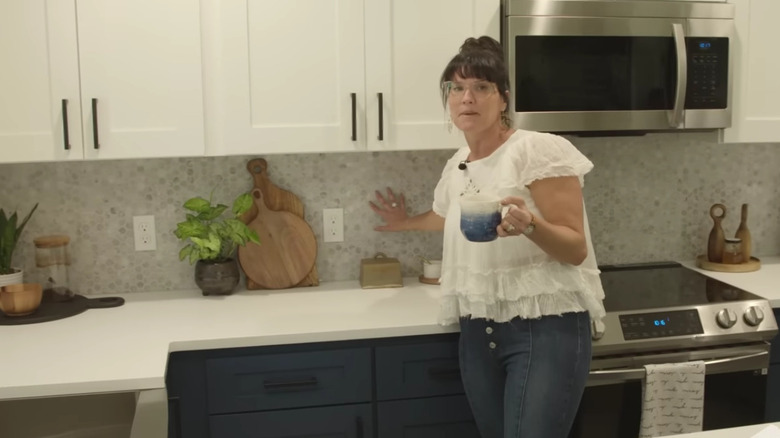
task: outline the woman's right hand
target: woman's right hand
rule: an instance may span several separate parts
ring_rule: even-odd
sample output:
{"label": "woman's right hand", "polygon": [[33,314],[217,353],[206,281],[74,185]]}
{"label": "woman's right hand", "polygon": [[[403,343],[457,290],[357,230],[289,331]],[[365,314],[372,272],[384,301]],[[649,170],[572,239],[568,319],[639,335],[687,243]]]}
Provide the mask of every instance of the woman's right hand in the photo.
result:
{"label": "woman's right hand", "polygon": [[376,203],[369,201],[371,209],[381,217],[385,221],[385,225],[377,226],[373,229],[377,231],[400,231],[405,230],[403,226],[409,217],[406,211],[405,199],[403,194],[395,195],[392,190],[388,187],[386,196],[383,196],[378,189],[375,193],[377,201]]}

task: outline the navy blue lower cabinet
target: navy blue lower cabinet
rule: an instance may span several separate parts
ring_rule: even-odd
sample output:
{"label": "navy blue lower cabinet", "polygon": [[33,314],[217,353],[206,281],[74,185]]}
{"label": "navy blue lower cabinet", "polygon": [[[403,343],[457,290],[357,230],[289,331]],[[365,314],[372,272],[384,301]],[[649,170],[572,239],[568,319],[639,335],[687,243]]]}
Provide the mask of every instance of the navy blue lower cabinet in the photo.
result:
{"label": "navy blue lower cabinet", "polygon": [[378,438],[480,438],[478,431],[465,395],[437,397],[428,398],[379,402],[377,418],[378,430]]}
{"label": "navy blue lower cabinet", "polygon": [[204,356],[202,352],[175,352],[169,358],[166,379],[166,387],[168,395],[168,438],[209,438],[208,433],[207,387]]}
{"label": "navy blue lower cabinet", "polygon": [[377,399],[381,401],[436,396],[463,394],[464,390],[461,379],[459,364],[457,343],[452,341],[433,342],[398,345],[389,345],[376,348]]}
{"label": "navy blue lower cabinet", "polygon": [[179,397],[168,397],[168,438],[181,438],[181,421],[179,405]]}
{"label": "navy blue lower cabinet", "polygon": [[368,438],[372,436],[373,424],[370,403],[365,404],[283,410],[237,414],[210,415],[210,438],[276,438],[280,437],[291,438],[316,437],[343,438]]}
{"label": "navy blue lower cabinet", "polygon": [[[775,422],[780,421],[780,334],[771,341],[770,360],[770,365],[767,380],[766,402],[765,413],[765,422]],[[780,322],[780,309],[773,309],[776,320]]]}
{"label": "navy blue lower cabinet", "polygon": [[457,333],[419,336],[177,352],[170,354],[166,376],[169,418],[168,438],[297,438],[301,437],[356,438],[479,438],[461,382],[457,356]]}
{"label": "navy blue lower cabinet", "polygon": [[767,378],[766,406],[765,411],[765,422],[776,422],[780,421],[780,364],[775,364],[770,366]]}
{"label": "navy blue lower cabinet", "polygon": [[209,413],[216,414],[271,410],[317,406],[351,404],[371,401],[371,350],[367,348],[347,348],[341,349],[270,354],[260,354],[242,357],[211,358],[206,360]]}

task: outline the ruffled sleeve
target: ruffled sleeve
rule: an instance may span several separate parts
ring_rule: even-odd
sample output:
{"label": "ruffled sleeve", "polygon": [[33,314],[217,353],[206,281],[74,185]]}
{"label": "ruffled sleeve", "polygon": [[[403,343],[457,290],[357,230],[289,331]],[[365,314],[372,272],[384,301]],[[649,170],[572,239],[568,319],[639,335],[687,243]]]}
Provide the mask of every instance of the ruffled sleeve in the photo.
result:
{"label": "ruffled sleeve", "polygon": [[452,198],[450,181],[452,177],[452,172],[457,169],[457,164],[468,156],[468,148],[461,148],[449,159],[445,165],[440,178],[434,191],[434,198],[432,206],[432,211],[441,217],[446,217],[450,204]]}
{"label": "ruffled sleeve", "polygon": [[593,163],[589,160],[566,139],[557,135],[545,133],[534,133],[525,137],[515,150],[515,158],[521,178],[520,183],[526,186],[537,180],[553,177],[572,176],[577,176],[582,186],[583,176],[593,169]]}

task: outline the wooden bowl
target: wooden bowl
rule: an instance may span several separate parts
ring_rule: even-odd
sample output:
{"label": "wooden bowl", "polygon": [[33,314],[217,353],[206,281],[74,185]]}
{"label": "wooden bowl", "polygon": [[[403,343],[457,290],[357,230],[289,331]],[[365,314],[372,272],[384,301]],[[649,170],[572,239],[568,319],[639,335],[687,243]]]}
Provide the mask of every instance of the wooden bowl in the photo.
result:
{"label": "wooden bowl", "polygon": [[23,316],[31,314],[39,308],[42,298],[42,287],[40,283],[22,283],[20,284],[5,285],[0,288],[0,310],[8,316]]}
{"label": "wooden bowl", "polygon": [[759,270],[761,266],[761,263],[759,259],[751,256],[749,261],[737,264],[726,264],[707,261],[707,255],[698,255],[696,261],[696,266],[702,269],[711,271],[735,273],[751,272]]}

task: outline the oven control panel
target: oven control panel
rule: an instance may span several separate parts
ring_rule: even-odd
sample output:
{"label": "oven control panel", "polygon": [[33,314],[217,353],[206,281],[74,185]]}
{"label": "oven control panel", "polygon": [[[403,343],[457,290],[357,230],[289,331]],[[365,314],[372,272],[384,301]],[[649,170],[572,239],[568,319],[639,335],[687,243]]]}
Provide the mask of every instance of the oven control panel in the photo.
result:
{"label": "oven control panel", "polygon": [[645,313],[637,314],[619,315],[619,319],[625,340],[635,340],[698,334],[703,334],[703,328],[697,310],[693,309],[689,310],[685,310]]}

